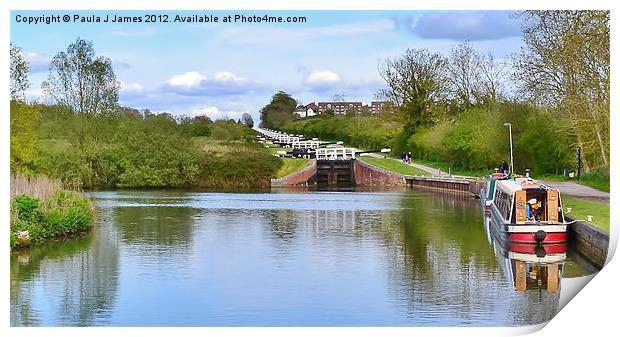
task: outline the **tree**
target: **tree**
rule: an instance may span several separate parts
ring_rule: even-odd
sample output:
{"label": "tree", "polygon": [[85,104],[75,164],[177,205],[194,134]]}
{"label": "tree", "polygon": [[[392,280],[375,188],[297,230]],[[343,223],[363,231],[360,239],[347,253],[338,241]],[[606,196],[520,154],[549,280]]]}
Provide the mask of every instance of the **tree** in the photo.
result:
{"label": "tree", "polygon": [[588,171],[591,166],[601,166],[609,168],[610,64],[610,38],[609,11],[528,11],[523,13],[523,23],[522,27],[525,45],[515,62],[515,77],[520,83],[521,95],[531,99],[541,107],[553,109],[558,117],[564,121],[565,131],[575,136],[576,145],[582,147],[584,170]]}
{"label": "tree", "polygon": [[96,57],[92,42],[77,38],[75,42],[69,45],[66,52],[62,51],[55,55],[51,62],[48,80],[43,83],[42,87],[46,94],[54,101],[62,105],[68,106],[76,112],[88,114],[96,114],[116,107],[118,100],[118,95],[120,84],[113,71],[111,60],[102,56]]}
{"label": "tree", "polygon": [[10,47],[10,94],[11,100],[20,101],[25,101],[25,92],[30,86],[29,80],[28,80],[29,64],[23,57],[21,47],[15,45],[11,42]]}
{"label": "tree", "polygon": [[379,67],[379,75],[387,82],[388,88],[380,91],[381,95],[397,105],[405,120],[404,128],[405,134],[413,134],[418,127],[433,123],[433,117],[434,111],[444,98],[447,86],[446,65],[446,59],[438,53],[431,53],[425,49],[408,49],[402,57],[394,59],[388,59]]}
{"label": "tree", "polygon": [[261,115],[261,127],[276,129],[295,119],[294,112],[296,105],[296,100],[294,99],[288,94],[282,91],[278,91],[272,98],[271,102],[261,109],[260,113]]}
{"label": "tree", "polygon": [[467,109],[475,104],[478,88],[479,76],[479,72],[477,68],[477,63],[480,56],[468,41],[452,47],[448,60],[447,65],[451,90],[457,101],[462,105],[463,109]]}
{"label": "tree", "polygon": [[449,77],[450,89],[454,98],[462,110],[466,110],[470,107],[478,105],[485,105],[490,106],[500,98],[502,91],[502,83],[505,78],[505,67],[503,63],[499,62],[490,54],[483,54],[474,49],[470,42],[466,41],[465,42],[452,47],[448,60],[447,67]]}
{"label": "tree", "polygon": [[41,116],[39,112],[33,107],[27,104],[16,102],[11,102],[10,107],[10,171],[13,173],[18,172],[28,176],[35,175],[38,170],[40,162],[39,139],[37,129]]}
{"label": "tree", "polygon": [[242,116],[242,124],[249,128],[253,128],[254,124],[254,122],[252,116],[248,113],[244,113]]}

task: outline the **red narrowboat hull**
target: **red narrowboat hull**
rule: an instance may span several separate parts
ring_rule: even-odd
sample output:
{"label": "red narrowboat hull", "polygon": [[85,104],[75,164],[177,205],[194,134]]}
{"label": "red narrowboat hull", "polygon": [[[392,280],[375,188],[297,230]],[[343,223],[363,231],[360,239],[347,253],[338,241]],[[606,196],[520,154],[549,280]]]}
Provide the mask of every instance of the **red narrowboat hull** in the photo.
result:
{"label": "red narrowboat hull", "polygon": [[[535,237],[535,233],[509,233],[508,238],[509,242],[517,243],[521,243],[538,244]],[[567,241],[567,232],[547,232],[545,237],[541,244],[549,244],[562,243]]]}

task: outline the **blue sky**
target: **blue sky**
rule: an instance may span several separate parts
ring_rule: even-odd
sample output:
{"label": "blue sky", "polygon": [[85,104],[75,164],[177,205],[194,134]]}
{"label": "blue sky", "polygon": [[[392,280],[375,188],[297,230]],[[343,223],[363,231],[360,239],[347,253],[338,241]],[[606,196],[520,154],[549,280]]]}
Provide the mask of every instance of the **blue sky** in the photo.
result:
{"label": "blue sky", "polygon": [[307,16],[306,23],[84,23],[28,24],[16,22],[16,15],[28,16],[78,14],[83,16],[144,15],[145,11],[11,11],[11,41],[22,47],[31,65],[31,99],[41,95],[40,83],[47,78],[49,59],[80,37],[92,41],[97,54],[111,58],[117,78],[121,81],[120,104],[137,108],[183,115],[205,114],[212,118],[227,117],[238,118],[243,112],[250,112],[258,121],[258,112],[277,90],[284,90],[303,103],[332,99],[335,94],[343,94],[346,99],[370,102],[384,83],[378,75],[377,66],[382,59],[400,56],[407,48],[425,48],[447,55],[452,45],[468,40],[480,51],[489,52],[501,60],[518,51],[522,44],[519,23],[512,12],[502,11],[176,11],[163,12],[148,11],[149,14],[168,14],[171,19],[176,15],[213,14],[221,18],[229,14],[295,16]]}

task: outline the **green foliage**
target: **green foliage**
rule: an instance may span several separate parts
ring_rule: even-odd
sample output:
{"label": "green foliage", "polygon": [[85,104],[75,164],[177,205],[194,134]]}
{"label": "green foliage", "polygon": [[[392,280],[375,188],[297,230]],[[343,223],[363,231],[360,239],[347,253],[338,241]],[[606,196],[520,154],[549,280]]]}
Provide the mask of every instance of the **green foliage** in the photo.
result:
{"label": "green foliage", "polygon": [[28,81],[29,63],[24,58],[22,54],[22,48],[11,43],[10,46],[10,94],[11,100],[22,101],[25,99],[25,92],[30,86],[29,79]]}
{"label": "green foliage", "polygon": [[610,180],[608,172],[604,173],[597,171],[592,171],[586,174],[582,174],[580,178],[577,182],[584,185],[589,186],[602,191],[610,192]]}
{"label": "green foliage", "polygon": [[526,126],[515,141],[515,146],[520,150],[519,163],[521,167],[532,169],[532,172],[546,172],[550,173],[561,174],[564,168],[573,166],[575,161],[574,148],[568,146],[572,141],[560,124],[558,120],[551,115],[548,111],[540,110],[532,110],[525,116]]}
{"label": "green foliage", "polygon": [[307,137],[317,137],[324,140],[342,141],[350,145],[362,148],[371,149],[378,149],[392,146],[394,137],[399,131],[399,124],[396,120],[384,117],[374,116],[359,116],[355,117],[337,116],[325,115],[324,114],[314,117],[296,121],[285,125],[281,129],[287,132],[295,134],[303,134]]}
{"label": "green foliage", "polygon": [[500,140],[506,137],[502,137],[503,126],[500,120],[492,114],[485,110],[480,108],[473,108],[462,114],[457,122],[445,136],[443,143],[447,153],[448,161],[454,165],[460,166],[473,169],[490,169],[499,164],[504,157],[501,150],[503,144]]}
{"label": "green foliage", "polygon": [[229,144],[226,146],[208,149],[200,162],[200,168],[198,186],[206,187],[225,188],[235,188],[268,187],[270,184],[270,179],[274,178],[282,164],[282,160],[272,155],[261,146],[254,144]]}
{"label": "green foliage", "polygon": [[[28,105],[14,102],[11,107],[12,126],[11,141],[11,170],[27,175],[43,175],[59,179],[67,186],[74,188],[182,187],[201,185],[211,187],[225,185],[209,179],[213,185],[207,185],[198,175],[205,170],[203,157],[211,144],[221,144],[220,158],[234,157],[240,144],[251,144],[255,142],[256,131],[230,120],[218,120],[214,122],[205,117],[182,118],[178,120],[169,114],[156,114],[125,108],[98,114],[78,114],[63,106]],[[252,167],[257,172],[245,171],[250,177],[241,184],[247,186],[264,186],[278,169],[257,165]],[[269,157],[269,153],[264,147],[254,147],[253,150]],[[224,171],[228,169],[222,166],[218,168]],[[224,175],[215,175],[223,179]]]}
{"label": "green foliage", "polygon": [[118,100],[118,93],[121,86],[114,73],[111,60],[102,56],[96,57],[92,42],[77,37],[75,42],[69,45],[66,51],[59,52],[51,59],[48,79],[41,86],[49,97],[59,104],[68,107],[77,112],[91,114],[101,113],[116,107]]}
{"label": "green foliage", "polygon": [[13,204],[14,210],[19,216],[21,220],[29,222],[36,222],[41,218],[41,214],[39,208],[39,200],[35,198],[31,197],[27,195],[20,195],[13,198]]}
{"label": "green foliage", "polygon": [[444,140],[451,131],[453,126],[452,123],[444,122],[431,127],[426,127],[422,128],[416,133],[409,138],[407,144],[409,149],[411,149],[412,153],[416,158],[433,161],[441,161],[447,158],[447,149],[444,144]]}
{"label": "green foliage", "polygon": [[295,119],[294,111],[297,105],[296,101],[287,93],[280,91],[272,97],[271,102],[261,109],[260,113],[261,115],[261,127],[266,128],[276,129]]}
{"label": "green foliage", "polygon": [[197,152],[189,135],[182,134],[179,125],[168,115],[150,115],[142,119],[127,119],[121,123],[114,141],[110,158],[118,157],[118,181],[115,186],[122,187],[173,187],[190,186],[194,183],[198,171]]}
{"label": "green foliage", "polygon": [[36,109],[29,105],[15,102],[11,102],[10,107],[10,169],[12,173],[20,173],[27,176],[35,175],[38,172],[40,164],[40,155],[38,146],[39,138],[37,132],[37,128],[40,118],[40,114]]}
{"label": "green foliage", "polygon": [[[56,192],[52,197],[47,200],[42,201],[27,195],[21,195],[14,197],[11,201],[11,211],[10,244],[11,249],[20,246],[35,244],[40,243],[48,239],[64,236],[74,233],[84,231],[90,228],[93,222],[94,212],[90,201],[76,192],[62,190]],[[19,231],[28,231],[30,240],[22,242],[18,240],[16,234]]]}

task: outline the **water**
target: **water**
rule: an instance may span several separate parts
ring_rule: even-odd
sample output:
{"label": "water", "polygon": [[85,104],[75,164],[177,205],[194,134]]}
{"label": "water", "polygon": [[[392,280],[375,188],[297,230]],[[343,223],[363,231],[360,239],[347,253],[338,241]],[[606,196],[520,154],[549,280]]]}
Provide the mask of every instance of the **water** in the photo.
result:
{"label": "water", "polygon": [[[387,191],[320,192],[280,190],[273,193],[210,193],[166,191],[89,192],[99,207],[98,223],[91,234],[13,254],[11,258],[11,326],[514,326],[536,324],[551,319],[556,313],[561,289],[551,292],[540,288],[517,291],[510,269],[510,260],[486,232],[478,202],[465,197],[417,190],[398,189]],[[563,278],[582,276],[597,271],[569,249],[567,256],[558,264]]]}

